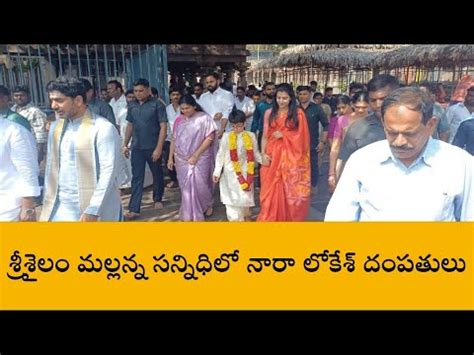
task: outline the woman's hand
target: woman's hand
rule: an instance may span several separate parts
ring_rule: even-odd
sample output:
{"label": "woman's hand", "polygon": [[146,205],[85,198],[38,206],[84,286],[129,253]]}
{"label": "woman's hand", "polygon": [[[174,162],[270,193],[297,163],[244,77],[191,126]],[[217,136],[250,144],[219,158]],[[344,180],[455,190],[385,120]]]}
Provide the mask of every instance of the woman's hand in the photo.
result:
{"label": "woman's hand", "polygon": [[276,132],[273,132],[272,136],[276,139],[278,139],[283,138],[283,134],[279,131],[274,131]]}
{"label": "woman's hand", "polygon": [[262,165],[266,166],[270,165],[271,159],[271,158],[268,154],[264,153],[262,156]]}
{"label": "woman's hand", "polygon": [[195,165],[197,163],[198,157],[197,157],[194,155],[192,155],[188,160],[187,162],[191,165]]}

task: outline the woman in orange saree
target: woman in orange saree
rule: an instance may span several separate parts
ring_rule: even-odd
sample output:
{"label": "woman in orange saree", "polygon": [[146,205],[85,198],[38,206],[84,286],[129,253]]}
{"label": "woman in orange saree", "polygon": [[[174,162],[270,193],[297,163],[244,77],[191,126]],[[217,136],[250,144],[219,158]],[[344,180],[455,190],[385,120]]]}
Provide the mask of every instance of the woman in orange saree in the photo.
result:
{"label": "woman in orange saree", "polygon": [[277,86],[273,107],[265,112],[264,121],[264,130],[262,140],[262,156],[260,201],[261,209],[256,221],[304,221],[309,211],[311,189],[310,178],[309,132],[305,115],[303,110],[297,107],[296,98],[292,87],[285,83]]}

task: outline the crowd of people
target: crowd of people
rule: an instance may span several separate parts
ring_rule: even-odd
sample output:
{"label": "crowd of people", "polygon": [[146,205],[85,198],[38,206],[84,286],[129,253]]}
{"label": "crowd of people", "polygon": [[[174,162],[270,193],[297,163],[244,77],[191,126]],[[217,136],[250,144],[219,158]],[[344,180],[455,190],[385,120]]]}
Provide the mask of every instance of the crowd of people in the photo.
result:
{"label": "crowd of people", "polygon": [[[192,87],[180,87],[174,84],[169,89],[170,102],[166,104],[146,79],[136,79],[131,90],[125,91],[119,81],[112,80],[98,98],[94,87],[87,79],[60,77],[48,83],[46,89],[54,114],[48,117],[31,102],[28,87],[15,87],[11,96],[8,87],[0,87],[0,221],[112,221],[135,220],[140,216],[144,187],[152,184],[154,209],[161,213],[165,188],[179,189],[181,193],[180,221],[202,221],[213,214],[215,192],[218,184],[228,221],[249,221],[256,197],[261,202],[257,221],[307,221],[312,196],[317,193],[321,178],[326,179],[331,197],[325,216],[326,221],[418,221],[474,221],[474,128],[474,86],[467,88],[464,100],[448,103],[439,85],[425,82],[403,88],[396,78],[387,74],[376,75],[366,84],[352,83],[347,94],[333,95],[333,89],[327,86],[322,94],[316,81],[294,88],[292,84],[267,82],[260,86],[240,87],[221,81],[219,73],[210,73]],[[120,196],[126,188],[131,191],[130,204],[123,210]],[[329,154],[329,171],[326,177],[320,173],[324,153]],[[40,164],[45,166],[44,179],[40,174]],[[37,205],[41,205],[41,214],[36,217]]]}

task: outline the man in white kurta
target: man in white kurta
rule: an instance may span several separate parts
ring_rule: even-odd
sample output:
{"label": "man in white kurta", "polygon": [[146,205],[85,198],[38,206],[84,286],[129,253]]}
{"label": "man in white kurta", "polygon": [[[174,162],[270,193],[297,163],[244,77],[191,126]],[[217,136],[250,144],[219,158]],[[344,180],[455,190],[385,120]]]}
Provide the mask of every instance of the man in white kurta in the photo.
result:
{"label": "man in white kurta", "polygon": [[[253,100],[245,95],[245,87],[237,87],[237,93],[234,99],[235,108],[242,111],[245,113],[246,117],[245,129],[250,132],[253,119],[253,114],[255,110],[255,104]],[[227,130],[230,131],[230,129]]]}
{"label": "man in white kurta", "polygon": [[0,116],[0,221],[18,221],[35,220],[34,203],[33,198],[40,195],[40,188],[38,182],[39,169],[37,159],[37,150],[35,138],[28,130],[19,124],[7,120]]}
{"label": "man in white kurta", "polygon": [[118,221],[122,219],[122,210],[117,177],[120,167],[120,138],[116,129],[108,120],[93,113],[87,108],[85,96],[85,88],[78,79],[61,77],[48,84],[47,89],[53,108],[60,119],[53,123],[50,130],[48,140],[48,154],[45,178],[45,193],[41,221]]}
{"label": "man in white kurta", "polygon": [[[220,141],[213,177],[214,183],[219,181],[221,202],[226,205],[226,213],[229,221],[245,221],[250,215],[250,207],[255,206],[254,195],[254,187],[252,183],[249,191],[244,191],[241,187],[234,169],[233,163],[230,156],[229,136],[232,132],[226,132]],[[230,124],[237,136],[237,149],[238,159],[244,179],[247,177],[247,153],[243,139],[243,134],[249,134],[252,142],[255,162],[261,163],[262,161],[255,134],[251,132],[244,131],[245,117],[242,111],[239,111],[243,117],[242,122]]]}
{"label": "man in white kurta", "polygon": [[234,97],[232,93],[219,87],[219,78],[217,74],[213,73],[206,76],[206,83],[208,91],[200,96],[199,100],[199,104],[205,112],[213,118],[217,124],[218,130],[217,134],[219,139],[221,138],[225,130],[229,116],[232,111],[234,104]]}

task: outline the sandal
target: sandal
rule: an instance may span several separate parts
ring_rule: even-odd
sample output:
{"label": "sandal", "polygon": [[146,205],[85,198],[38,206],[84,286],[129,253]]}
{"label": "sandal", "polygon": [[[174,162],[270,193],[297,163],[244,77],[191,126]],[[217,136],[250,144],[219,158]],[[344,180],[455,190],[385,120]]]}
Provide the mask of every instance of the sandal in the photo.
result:
{"label": "sandal", "polygon": [[174,181],[169,182],[166,186],[168,188],[174,188],[178,187],[178,184]]}
{"label": "sandal", "polygon": [[133,212],[127,211],[129,212],[125,212],[124,215],[125,218],[131,220],[138,218],[140,215],[140,213]]}

